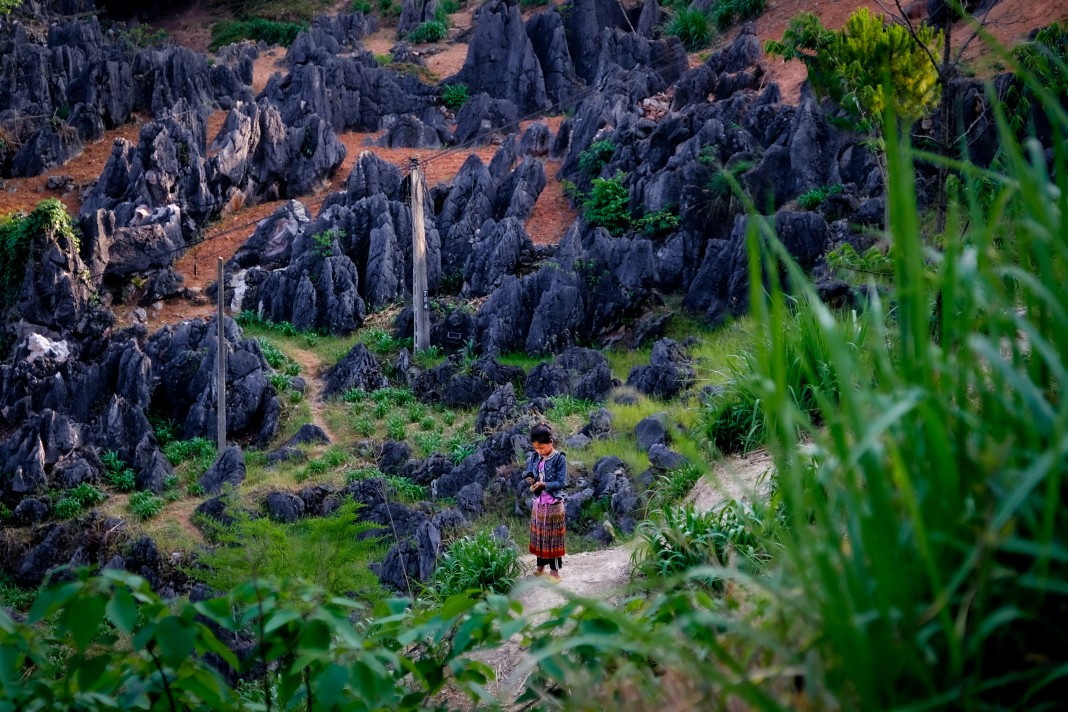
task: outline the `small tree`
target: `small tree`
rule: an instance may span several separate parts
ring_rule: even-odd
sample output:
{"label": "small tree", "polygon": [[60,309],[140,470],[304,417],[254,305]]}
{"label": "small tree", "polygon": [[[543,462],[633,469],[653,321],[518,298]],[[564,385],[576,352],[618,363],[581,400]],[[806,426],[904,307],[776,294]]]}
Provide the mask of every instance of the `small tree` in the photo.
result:
{"label": "small tree", "polygon": [[[923,24],[911,32],[896,24],[888,24],[883,17],[863,7],[852,14],[841,31],[829,30],[813,13],[801,13],[792,19],[781,41],[769,40],[765,47],[767,53],[788,60],[800,60],[806,65],[811,86],[818,95],[836,101],[848,114],[850,128],[870,135],[880,150],[886,128],[882,125],[888,95],[898,121],[907,125],[928,114],[937,106],[939,98],[939,74],[928,57],[940,54],[943,34]],[[881,150],[876,151],[885,184],[886,170]],[[888,90],[883,87],[887,74],[890,80]]]}

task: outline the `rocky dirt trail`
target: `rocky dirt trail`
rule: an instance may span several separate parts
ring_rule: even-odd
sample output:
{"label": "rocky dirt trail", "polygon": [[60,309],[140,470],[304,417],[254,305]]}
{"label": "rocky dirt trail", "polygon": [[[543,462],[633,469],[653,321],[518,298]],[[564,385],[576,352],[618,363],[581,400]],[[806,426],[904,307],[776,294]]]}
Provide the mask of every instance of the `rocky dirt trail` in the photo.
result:
{"label": "rocky dirt trail", "polygon": [[311,423],[317,426],[327,433],[333,443],[339,442],[339,438],[331,430],[323,414],[324,404],[322,393],[323,389],[321,377],[328,365],[319,355],[312,351],[303,349],[293,348],[287,350],[287,354],[299,364],[307,385],[304,397],[309,406],[311,414]]}
{"label": "rocky dirt trail", "polygon": [[[544,618],[546,613],[571,597],[589,598],[611,603],[621,599],[627,594],[631,576],[631,559],[635,547],[633,543],[599,551],[579,553],[565,557],[561,582],[554,583],[533,576],[534,558],[526,555],[522,561],[527,574],[517,587],[515,595],[525,614],[534,622]],[[717,462],[711,475],[699,481],[685,501],[700,511],[712,511],[731,499],[751,499],[766,496],[764,481],[773,464],[769,454],[762,450],[738,457],[731,457]],[[528,674],[526,651],[516,638],[496,649],[476,657],[494,670],[497,679],[487,687],[506,707],[513,704],[522,691]],[[450,697],[450,704],[462,703],[463,699]]]}

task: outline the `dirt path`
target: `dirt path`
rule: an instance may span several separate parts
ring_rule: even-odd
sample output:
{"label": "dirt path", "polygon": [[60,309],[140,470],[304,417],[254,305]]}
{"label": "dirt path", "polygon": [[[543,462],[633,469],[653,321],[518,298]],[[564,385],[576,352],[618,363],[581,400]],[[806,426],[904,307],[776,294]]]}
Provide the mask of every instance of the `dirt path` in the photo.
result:
{"label": "dirt path", "polygon": [[327,433],[332,443],[338,443],[338,437],[331,430],[323,414],[324,404],[322,393],[321,375],[327,365],[320,356],[313,351],[295,348],[287,348],[286,353],[298,363],[305,378],[307,386],[304,396],[310,408],[311,414],[311,422]]}
{"label": "dirt path", "polygon": [[[632,544],[598,551],[579,553],[565,558],[561,582],[556,584],[533,577],[534,561],[532,556],[523,557],[524,570],[529,573],[518,585],[514,594],[526,616],[536,622],[553,608],[565,602],[569,595],[611,602],[622,599],[626,595],[631,573]],[[767,451],[756,451],[745,456],[728,458],[716,463],[712,475],[699,481],[685,501],[700,511],[710,511],[733,499],[750,499],[765,496],[764,475],[774,467]],[[524,665],[527,661],[526,651],[516,638],[497,648],[475,657],[495,670],[496,680],[487,687],[507,709],[521,693],[529,672]],[[450,696],[450,704],[463,706],[465,700]]]}

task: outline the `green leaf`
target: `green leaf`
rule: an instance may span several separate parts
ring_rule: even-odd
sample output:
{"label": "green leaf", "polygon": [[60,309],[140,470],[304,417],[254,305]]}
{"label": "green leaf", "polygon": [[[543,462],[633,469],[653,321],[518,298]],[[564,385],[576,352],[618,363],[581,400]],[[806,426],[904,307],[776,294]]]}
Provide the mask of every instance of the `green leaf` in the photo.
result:
{"label": "green leaf", "polygon": [[83,660],[78,666],[74,676],[82,690],[90,690],[98,687],[102,687],[101,682],[105,680],[105,675],[112,660],[110,655],[105,654]]}
{"label": "green leaf", "polygon": [[126,634],[132,634],[136,623],[137,615],[137,605],[132,595],[125,588],[118,588],[106,605],[105,610],[108,618],[115,627]]}
{"label": "green leaf", "polygon": [[178,667],[192,654],[194,645],[194,630],[179,618],[174,616],[168,616],[157,624],[154,638],[166,663],[173,667]]}
{"label": "green leaf", "polygon": [[36,623],[50,616],[65,604],[83,587],[83,583],[79,581],[72,581],[57,588],[51,587],[43,589],[36,598],[27,616],[27,622]]}
{"label": "green leaf", "polygon": [[341,700],[345,685],[348,680],[348,671],[340,665],[332,664],[320,673],[315,680],[314,688],[317,692],[318,703],[326,709],[336,707]]}
{"label": "green leaf", "polygon": [[79,652],[84,652],[97,633],[104,614],[105,605],[99,595],[87,595],[75,599],[68,604],[63,613],[63,621],[69,632]]}

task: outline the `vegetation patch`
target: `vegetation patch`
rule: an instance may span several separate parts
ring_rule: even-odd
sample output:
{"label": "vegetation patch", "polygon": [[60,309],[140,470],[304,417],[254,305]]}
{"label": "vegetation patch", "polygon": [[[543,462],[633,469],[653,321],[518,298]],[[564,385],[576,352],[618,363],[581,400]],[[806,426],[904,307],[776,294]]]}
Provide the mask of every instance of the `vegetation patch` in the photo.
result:
{"label": "vegetation patch", "polygon": [[376,538],[360,537],[378,526],[359,522],[357,516],[359,505],[346,501],[334,514],[324,517],[310,517],[291,524],[278,524],[265,517],[254,519],[240,516],[233,526],[215,529],[215,548],[200,555],[200,563],[190,574],[217,590],[228,590],[253,578],[276,578],[297,577],[320,586],[332,595],[345,595],[364,600],[377,600],[383,593],[374,574],[366,566],[383,552],[383,546]]}
{"label": "vegetation patch", "polygon": [[512,589],[521,572],[517,549],[499,542],[488,531],[481,531],[476,534],[456,540],[444,555],[433,579],[434,590],[442,599],[474,590],[484,595],[491,593],[505,594]]}
{"label": "vegetation patch", "polygon": [[292,44],[298,34],[308,28],[305,22],[288,22],[257,17],[244,20],[222,20],[215,23],[211,31],[212,39],[210,47],[212,50],[247,39],[256,42],[262,41],[268,44],[286,47]]}
{"label": "vegetation patch", "polygon": [[698,8],[677,9],[674,15],[668,22],[665,28],[666,34],[678,37],[688,52],[695,52],[704,48],[710,43],[712,36],[708,15],[702,10]]}
{"label": "vegetation patch", "polygon": [[468,85],[461,83],[447,85],[443,91],[442,96],[442,103],[447,107],[455,111],[461,108],[469,100],[469,90]]}
{"label": "vegetation patch", "polygon": [[409,40],[416,44],[420,44],[438,42],[442,40],[447,36],[448,28],[446,23],[441,20],[431,20],[423,23],[412,30],[409,34]]}

